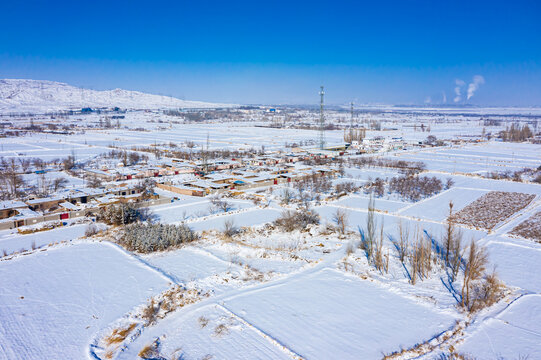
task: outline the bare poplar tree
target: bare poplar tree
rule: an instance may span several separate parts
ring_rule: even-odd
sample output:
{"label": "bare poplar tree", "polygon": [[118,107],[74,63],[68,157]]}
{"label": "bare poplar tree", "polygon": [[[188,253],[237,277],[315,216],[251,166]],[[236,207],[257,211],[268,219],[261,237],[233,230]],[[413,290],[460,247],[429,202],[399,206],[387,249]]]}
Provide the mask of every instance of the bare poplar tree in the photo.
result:
{"label": "bare poplar tree", "polygon": [[474,282],[481,280],[485,272],[488,261],[488,257],[485,248],[478,246],[473,239],[470,245],[468,257],[465,267],[464,278],[461,295],[461,306],[469,310],[474,309],[474,301],[470,297]]}

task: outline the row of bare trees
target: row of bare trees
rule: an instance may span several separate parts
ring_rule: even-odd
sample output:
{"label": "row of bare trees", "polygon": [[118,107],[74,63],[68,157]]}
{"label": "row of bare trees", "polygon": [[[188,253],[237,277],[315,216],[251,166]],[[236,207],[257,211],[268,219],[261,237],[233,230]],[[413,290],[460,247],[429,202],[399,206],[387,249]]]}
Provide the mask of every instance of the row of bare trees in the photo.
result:
{"label": "row of bare trees", "polygon": [[532,132],[527,124],[522,126],[513,123],[512,125],[499,133],[500,137],[503,141],[512,142],[520,142],[532,138],[534,134]]}
{"label": "row of bare trees", "polygon": [[[44,172],[37,174],[37,184],[29,186],[21,175],[21,173],[26,171],[30,161],[28,158],[23,161],[18,161],[13,158],[8,159],[10,160],[0,159],[0,199],[4,200],[21,198],[27,193],[33,193],[40,196],[48,196],[51,192],[55,192],[65,187],[68,183],[67,179],[63,177],[49,178]],[[37,161],[40,170],[43,170],[45,167],[42,162]]]}
{"label": "row of bare trees", "polygon": [[366,229],[361,231],[361,239],[360,246],[364,251],[368,262],[375,267],[379,271],[387,273],[389,268],[389,252],[384,254],[383,244],[384,240],[383,221],[380,225],[378,234],[377,223],[375,217],[375,200],[372,193],[369,200]]}
{"label": "row of bare trees", "polygon": [[100,157],[106,158],[117,159],[122,161],[123,165],[128,166],[135,165],[142,161],[148,161],[148,156],[144,154],[140,154],[135,151],[128,151],[121,149],[114,149],[109,152],[103,153]]}
{"label": "row of bare trees", "polygon": [[309,202],[309,201],[318,200],[321,198],[321,194],[329,192],[332,188],[332,184],[328,174],[313,173],[303,177],[299,180],[294,183],[294,187],[298,192],[300,201],[305,204]]}
{"label": "row of bare trees", "polygon": [[[436,273],[437,268],[444,270],[447,277],[448,287],[456,296],[461,307],[467,311],[474,312],[493,304],[502,298],[505,288],[494,271],[488,271],[488,257],[486,249],[472,240],[467,248],[463,244],[463,233],[452,220],[453,208],[453,203],[449,202],[449,218],[447,222],[446,230],[440,242],[418,228],[412,233],[409,227],[400,221],[398,225],[398,239],[390,238],[397,251],[397,256],[407,274],[412,286]],[[360,247],[364,250],[369,264],[382,273],[388,272],[389,266],[389,252],[386,253],[383,244],[384,237],[383,224],[378,228],[375,217],[374,199],[372,195],[369,201],[366,227],[361,230],[361,240]],[[459,286],[460,290],[456,290],[454,284],[459,278],[462,272],[462,284]]]}
{"label": "row of bare trees", "polygon": [[379,167],[394,168],[398,169],[402,173],[411,175],[419,173],[426,169],[426,165],[422,162],[412,162],[401,160],[396,160],[384,158],[364,157],[358,157],[356,158],[350,158],[349,161],[350,165],[360,167]]}
{"label": "row of bare trees", "polygon": [[[424,198],[429,197],[442,191],[444,187],[443,181],[435,177],[417,176],[411,176],[405,175],[403,176],[391,178],[389,182],[389,192],[396,192],[402,197],[413,201],[417,201]],[[450,178],[445,186],[448,189],[453,183]]]}

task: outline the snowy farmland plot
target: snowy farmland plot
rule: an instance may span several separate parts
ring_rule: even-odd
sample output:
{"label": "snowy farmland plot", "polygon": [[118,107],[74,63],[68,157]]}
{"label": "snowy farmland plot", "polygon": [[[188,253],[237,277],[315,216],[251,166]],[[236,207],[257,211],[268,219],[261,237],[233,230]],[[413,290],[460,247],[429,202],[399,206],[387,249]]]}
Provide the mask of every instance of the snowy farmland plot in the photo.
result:
{"label": "snowy farmland plot", "polygon": [[168,287],[169,280],[159,273],[150,269],[115,246],[107,243],[81,243],[74,245],[47,249],[30,256],[0,262],[0,269],[2,285],[0,315],[2,319],[0,326],[0,359],[86,358],[93,334],[143,302],[151,296],[164,290]]}
{"label": "snowy farmland plot", "polygon": [[[238,106],[187,101],[121,90],[106,93],[73,89],[70,85],[46,82],[38,86],[39,92],[65,94],[57,103],[39,96],[32,84],[24,81],[16,87],[28,96],[0,101],[0,169],[0,360],[23,359],[206,359],[541,359],[539,318],[541,291],[541,147],[534,137],[515,141],[503,141],[511,123],[533,129],[540,109],[455,107],[416,108],[385,106],[355,107],[353,116],[339,105],[326,110],[325,149],[319,149],[319,112],[310,107]],[[110,96],[117,96],[119,109],[103,105]],[[81,104],[90,98],[98,107],[89,109]]]}

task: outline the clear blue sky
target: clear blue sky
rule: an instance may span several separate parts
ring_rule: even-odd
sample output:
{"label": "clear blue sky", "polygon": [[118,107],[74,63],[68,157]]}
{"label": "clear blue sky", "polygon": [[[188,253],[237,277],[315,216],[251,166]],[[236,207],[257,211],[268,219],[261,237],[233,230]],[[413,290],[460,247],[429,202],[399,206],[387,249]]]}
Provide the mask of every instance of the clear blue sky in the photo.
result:
{"label": "clear blue sky", "polygon": [[483,77],[468,102],[483,105],[541,105],[541,1],[406,1],[158,1],[3,1],[0,7],[0,78],[27,78],[53,80],[96,89],[122,88],[170,95],[187,99],[244,103],[316,103],[320,83],[326,86],[328,103],[405,103],[442,102],[444,93],[448,103],[454,103],[456,80],[462,80],[459,103],[465,102],[468,87],[476,74]]}

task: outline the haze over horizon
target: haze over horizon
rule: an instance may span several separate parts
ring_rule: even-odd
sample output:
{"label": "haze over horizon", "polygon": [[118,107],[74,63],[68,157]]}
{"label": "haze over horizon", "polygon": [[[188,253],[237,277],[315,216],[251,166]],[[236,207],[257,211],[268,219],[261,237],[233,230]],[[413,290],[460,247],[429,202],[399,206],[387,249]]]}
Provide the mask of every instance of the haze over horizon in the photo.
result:
{"label": "haze over horizon", "polygon": [[193,100],[229,103],[296,104],[317,104],[319,85],[325,85],[327,104],[359,103],[412,104],[461,104],[509,106],[539,106],[541,97],[541,26],[538,21],[541,5],[534,1],[481,1],[471,4],[462,1],[444,4],[421,1],[406,2],[388,1],[377,4],[353,2],[296,2],[292,4],[280,1],[269,4],[245,2],[214,3],[120,1],[112,3],[98,1],[87,4],[60,2],[31,1],[23,3],[8,3],[3,6],[4,20],[0,25],[0,78],[23,78],[57,81],[80,87],[99,90],[120,88]]}

